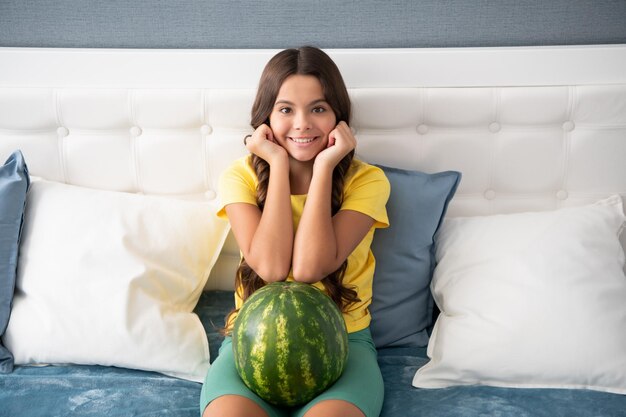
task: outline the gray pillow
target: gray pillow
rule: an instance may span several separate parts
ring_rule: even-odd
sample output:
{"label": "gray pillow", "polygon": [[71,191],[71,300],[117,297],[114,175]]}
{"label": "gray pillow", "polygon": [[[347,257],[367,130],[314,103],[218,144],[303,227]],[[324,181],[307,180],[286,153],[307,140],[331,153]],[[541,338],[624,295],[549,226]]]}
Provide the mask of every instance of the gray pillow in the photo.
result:
{"label": "gray pillow", "polygon": [[372,249],[376,262],[375,274],[373,284],[373,297],[370,309],[372,319],[370,327],[376,347],[398,346],[411,347],[425,347],[428,343],[428,330],[432,323],[434,301],[429,288],[435,264],[434,249],[434,237],[443,219],[449,202],[457,189],[461,176],[460,172],[450,171],[431,174],[381,166],[391,184],[391,192],[387,207],[390,227],[386,229],[377,229],[372,244]]}
{"label": "gray pillow", "polygon": [[[11,311],[16,275],[18,253],[25,201],[30,182],[26,164],[20,151],[15,151],[0,169],[0,337],[4,335],[7,327]],[[13,371],[13,356],[9,350],[0,343],[0,373],[8,373]]]}

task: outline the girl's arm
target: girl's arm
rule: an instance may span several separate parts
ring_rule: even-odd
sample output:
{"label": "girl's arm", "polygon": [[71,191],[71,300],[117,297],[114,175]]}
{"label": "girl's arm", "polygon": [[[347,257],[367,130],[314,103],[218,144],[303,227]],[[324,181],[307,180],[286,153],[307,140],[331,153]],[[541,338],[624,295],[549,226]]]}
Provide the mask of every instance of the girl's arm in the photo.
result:
{"label": "girl's arm", "polygon": [[313,174],[306,202],[294,241],[293,256],[293,266],[294,280],[311,283],[319,281],[339,268],[365,236],[374,223],[374,219],[360,212],[349,210],[342,210],[331,217],[331,202],[332,174],[337,163],[355,147],[356,142],[347,124],[341,122],[329,136],[329,147],[317,156],[314,163]]}
{"label": "girl's arm", "polygon": [[247,263],[266,282],[280,281],[285,280],[290,270],[293,245],[293,226],[290,196],[289,171],[289,163],[286,151],[274,142],[272,130],[267,126],[263,125],[255,131],[252,137],[248,139],[246,145],[249,150],[269,163],[270,167],[270,175],[264,210],[262,211],[255,205],[244,203],[229,204],[225,208],[233,233]]}

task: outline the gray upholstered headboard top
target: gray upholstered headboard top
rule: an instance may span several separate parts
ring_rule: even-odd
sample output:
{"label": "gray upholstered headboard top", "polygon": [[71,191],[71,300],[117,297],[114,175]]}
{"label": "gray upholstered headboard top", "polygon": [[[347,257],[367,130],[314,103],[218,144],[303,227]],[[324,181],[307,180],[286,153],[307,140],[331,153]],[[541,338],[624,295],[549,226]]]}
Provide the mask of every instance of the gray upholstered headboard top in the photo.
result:
{"label": "gray upholstered headboard top", "polygon": [[[354,104],[353,128],[358,138],[357,155],[370,162],[430,172],[455,169],[464,173],[462,182],[448,212],[451,216],[543,210],[590,202],[613,193],[626,194],[626,45],[586,47],[328,50],[342,71]],[[90,187],[142,193],[188,195],[216,198],[218,174],[236,157],[246,154],[241,139],[250,131],[249,114],[260,72],[274,50],[89,50],[0,48],[0,159],[19,147],[24,153],[32,174],[58,181]],[[215,287],[231,287],[229,272],[238,259],[237,247],[231,238],[214,272]]]}

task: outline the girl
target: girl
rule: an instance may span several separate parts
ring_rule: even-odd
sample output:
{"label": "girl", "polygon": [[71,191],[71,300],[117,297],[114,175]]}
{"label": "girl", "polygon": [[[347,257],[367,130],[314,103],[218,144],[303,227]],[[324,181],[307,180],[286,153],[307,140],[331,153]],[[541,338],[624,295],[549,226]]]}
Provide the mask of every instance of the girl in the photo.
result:
{"label": "girl", "polygon": [[389,226],[385,206],[389,193],[389,184],[381,169],[353,159],[356,142],[349,125],[351,106],[346,87],[336,65],[322,50],[310,47],[281,51],[269,61],[263,72],[252,111],[253,133],[243,141],[251,154],[237,161],[219,180],[223,207],[217,215],[227,217],[242,254],[242,260],[236,276],[235,310],[227,318],[227,331],[231,328],[236,313],[246,299],[257,289],[272,281],[294,280],[312,284],[327,292],[343,312],[349,335],[349,351],[348,364],[339,380],[311,402],[295,409],[285,409],[268,404],[247,388],[235,370],[230,337],[226,337],[207,375],[201,397],[201,408],[205,417],[240,416],[244,417],[269,416],[377,417],[383,405],[383,383],[369,329],[374,261],[370,248],[375,228]]}

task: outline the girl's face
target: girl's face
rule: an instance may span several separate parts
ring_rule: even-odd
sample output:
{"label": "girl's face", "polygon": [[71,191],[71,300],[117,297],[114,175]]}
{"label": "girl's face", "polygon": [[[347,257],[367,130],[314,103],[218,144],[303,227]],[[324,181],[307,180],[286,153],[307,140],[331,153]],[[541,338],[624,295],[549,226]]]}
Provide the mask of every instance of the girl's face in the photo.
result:
{"label": "girl's face", "polygon": [[323,150],[327,147],[329,134],[336,126],[336,117],[330,106],[325,99],[321,84],[316,77],[308,75],[291,75],[285,79],[278,93],[270,118],[270,126],[279,145],[286,149],[291,158],[302,162],[311,161]]}

